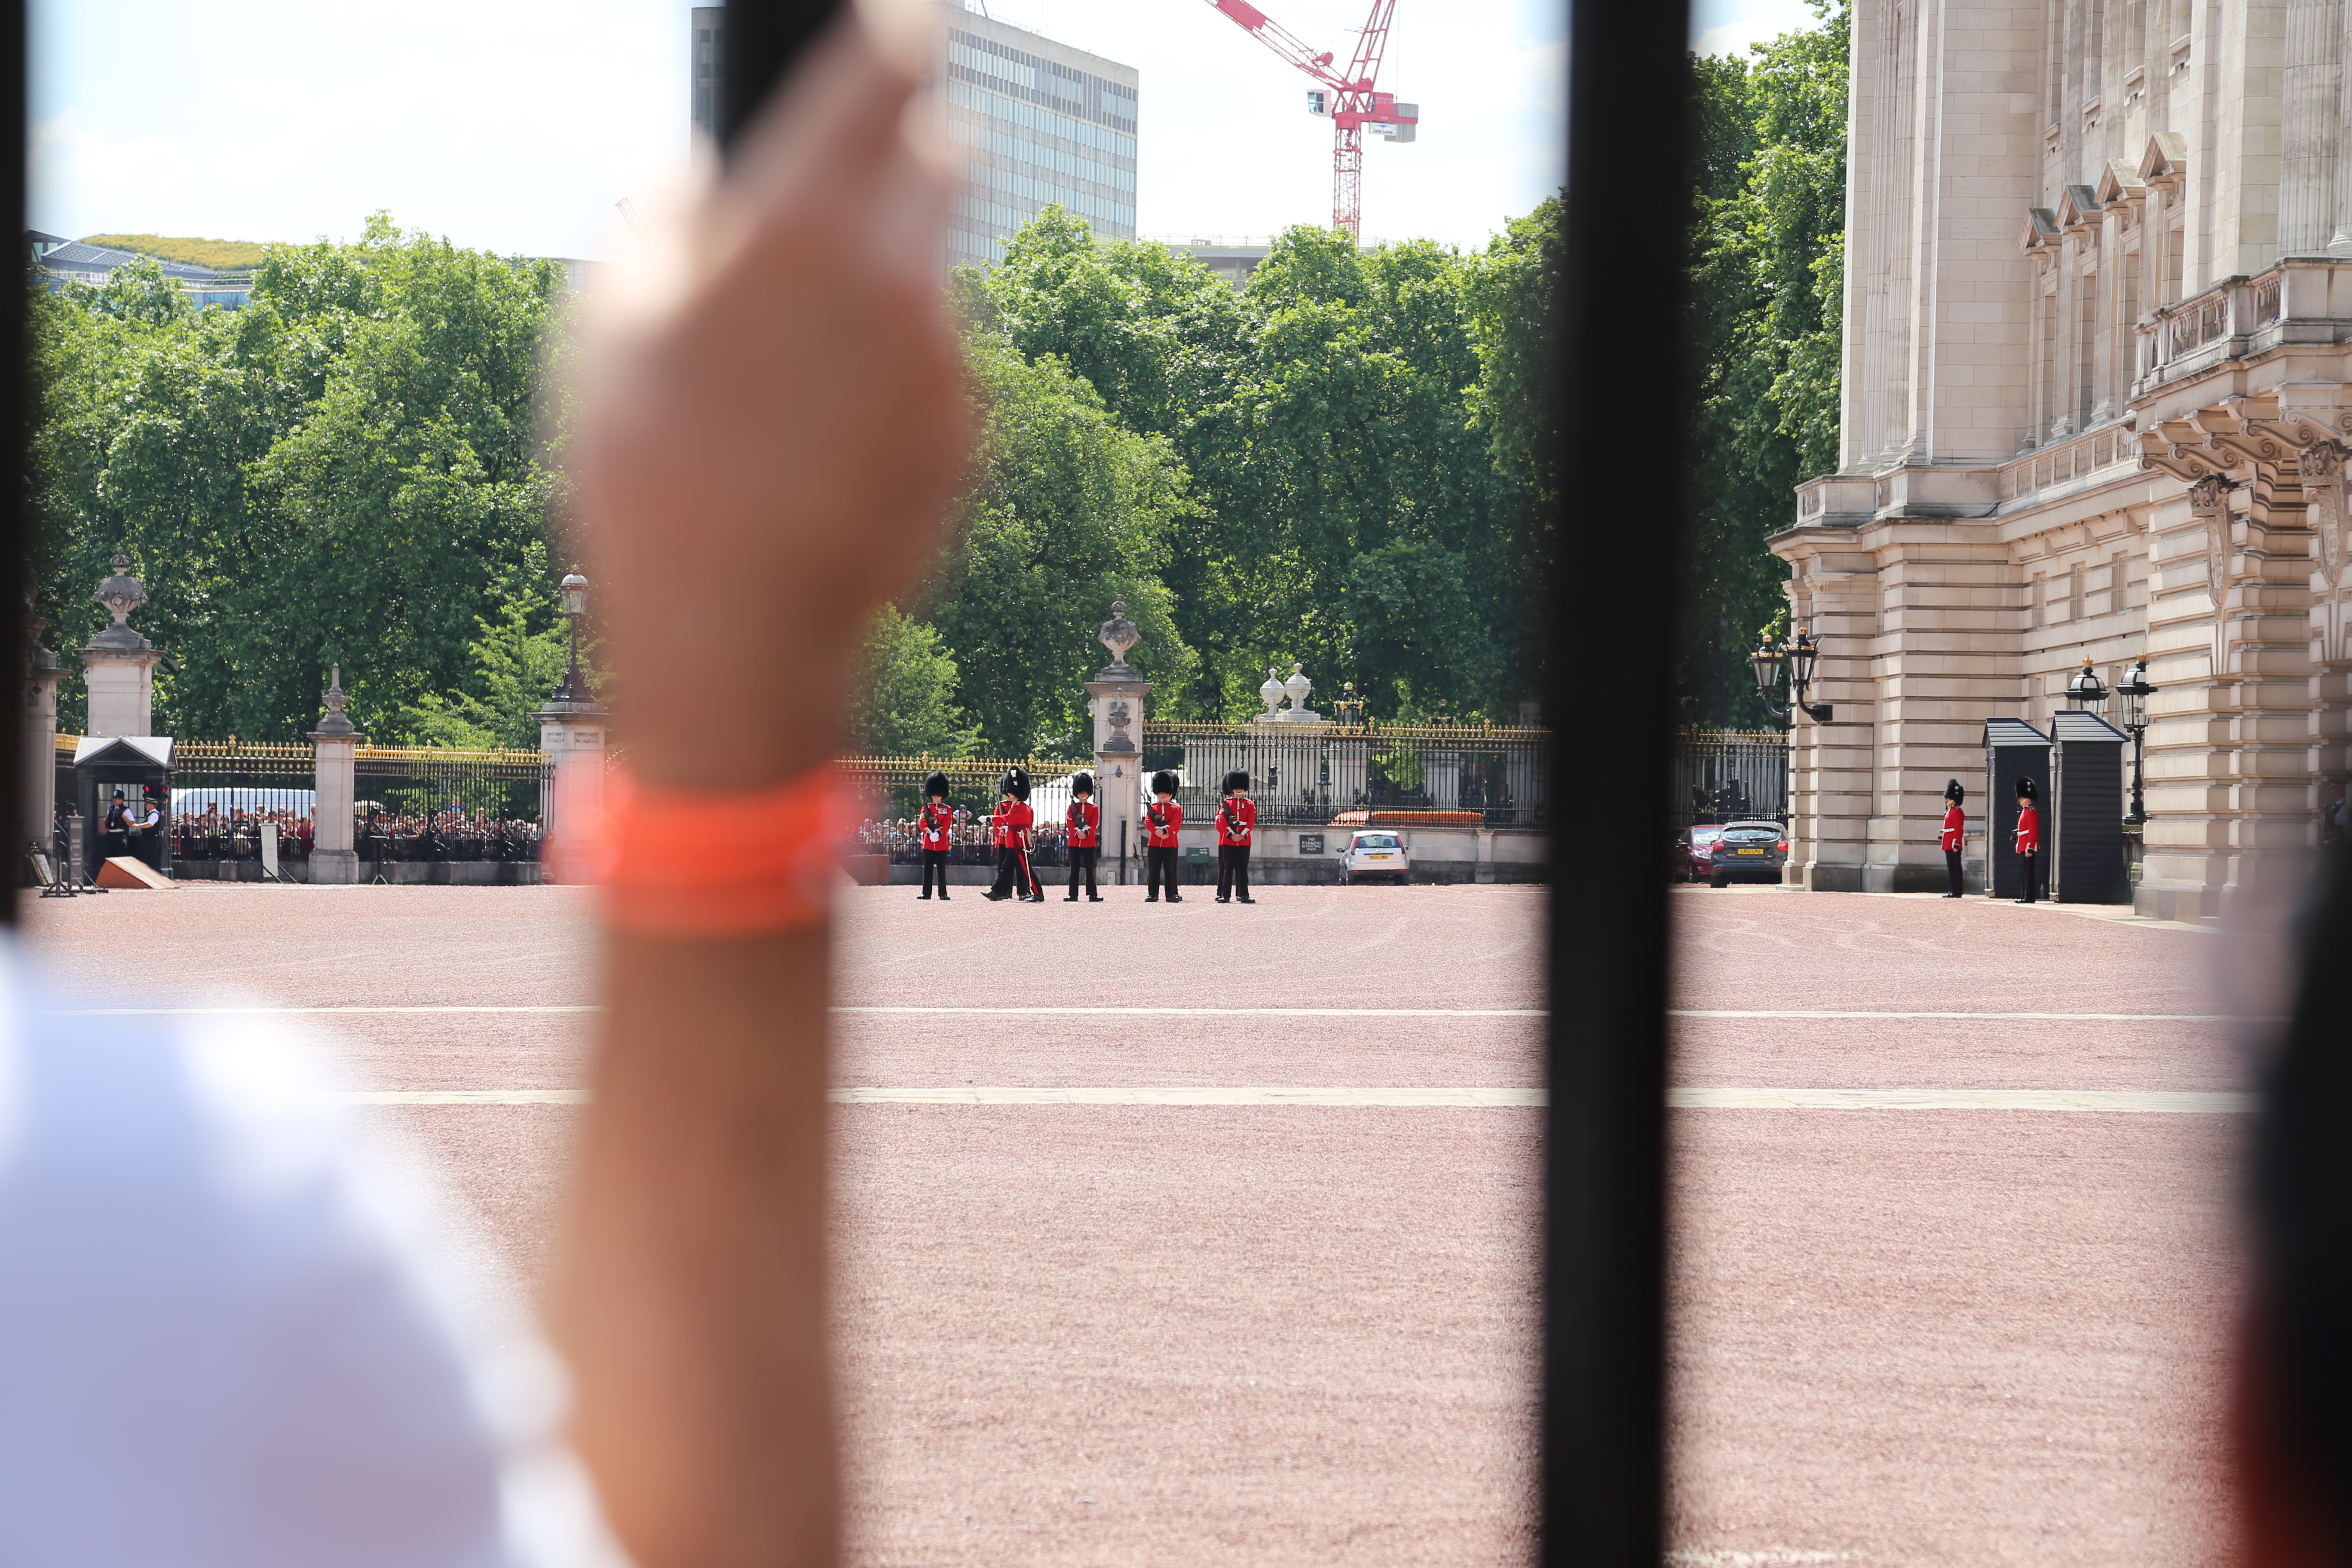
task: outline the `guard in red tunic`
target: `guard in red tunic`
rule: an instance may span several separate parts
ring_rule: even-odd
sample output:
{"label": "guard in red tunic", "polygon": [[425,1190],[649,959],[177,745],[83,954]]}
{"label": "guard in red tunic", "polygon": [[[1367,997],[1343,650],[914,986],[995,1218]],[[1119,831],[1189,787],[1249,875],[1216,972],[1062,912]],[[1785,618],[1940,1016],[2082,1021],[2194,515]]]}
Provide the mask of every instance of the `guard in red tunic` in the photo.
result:
{"label": "guard in red tunic", "polygon": [[999,862],[997,879],[986,897],[994,901],[1016,896],[1024,901],[1042,901],[1042,891],[1031,866],[1033,812],[1027,802],[1032,786],[1026,771],[1017,767],[1007,771],[1001,782],[1001,797],[996,816],[999,837]]}
{"label": "guard in red tunic", "polygon": [[1164,879],[1168,902],[1182,901],[1179,889],[1179,837],[1183,822],[1183,810],[1175,798],[1180,783],[1176,773],[1163,769],[1154,773],[1151,783],[1154,799],[1144,807],[1147,873],[1147,902],[1160,901]]}
{"label": "guard in red tunic", "polygon": [[1072,801],[1066,815],[1066,842],[1069,861],[1068,891],[1065,901],[1076,901],[1082,868],[1088,901],[1102,901],[1096,889],[1096,869],[1100,846],[1100,811],[1092,799],[1094,789],[1091,774],[1080,772],[1072,781]]}
{"label": "guard in red tunic", "polygon": [[1249,774],[1243,770],[1228,773],[1223,782],[1223,797],[1216,814],[1219,856],[1217,902],[1255,903],[1249,890],[1248,866],[1255,814],[1255,802],[1248,796]]}
{"label": "guard in red tunic", "polygon": [[2018,812],[2015,828],[2015,847],[2020,859],[2023,895],[2013,901],[2027,905],[2037,901],[2039,890],[2039,855],[2041,837],[2038,812],[2034,804],[2038,793],[2032,779],[2021,777],[2017,781]]}
{"label": "guard in red tunic", "polygon": [[953,813],[948,804],[949,784],[943,773],[935,772],[925,782],[926,799],[918,820],[918,837],[922,858],[923,884],[920,898],[927,900],[932,897],[932,883],[936,872],[939,898],[944,902],[949,897],[947,870],[951,853]]}
{"label": "guard in red tunic", "polygon": [[1956,778],[1948,782],[1945,798],[1948,803],[1942,825],[1940,844],[1947,864],[1949,891],[1943,897],[1959,900],[1963,895],[1963,885],[1961,855],[1965,819],[1962,805],[1966,795],[1965,788]]}

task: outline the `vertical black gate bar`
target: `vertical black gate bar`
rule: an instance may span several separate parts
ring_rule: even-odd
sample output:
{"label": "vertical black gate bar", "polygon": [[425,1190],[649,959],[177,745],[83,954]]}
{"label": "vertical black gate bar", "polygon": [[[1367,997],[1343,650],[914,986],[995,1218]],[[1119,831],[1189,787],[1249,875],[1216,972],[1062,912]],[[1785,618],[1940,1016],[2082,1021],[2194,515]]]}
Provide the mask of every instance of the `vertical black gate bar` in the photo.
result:
{"label": "vertical black gate bar", "polygon": [[721,144],[730,147],[797,54],[812,40],[839,8],[839,0],[730,0],[726,6],[725,35],[720,47],[720,100],[718,120]]}
{"label": "vertical black gate bar", "polygon": [[[1556,1568],[1655,1568],[1663,1540],[1667,921],[1665,861],[1674,714],[1666,617],[1676,604],[1686,510],[1681,446],[1688,420],[1681,291],[1691,182],[1685,168],[1687,1],[1572,0],[1570,14],[1569,169],[1553,475],[1562,503],[1547,702],[1557,749],[1553,796],[1541,1559]],[[1665,584],[1664,594],[1629,593],[1635,583]],[[1605,479],[1639,476],[1630,491]]]}
{"label": "vertical black gate bar", "polygon": [[[27,342],[26,333],[28,268],[21,248],[16,265],[0,270],[0,476],[5,476],[9,500],[0,505],[0,543],[9,572],[0,588],[0,644],[13,676],[5,720],[0,720],[0,824],[4,822],[7,896],[0,904],[0,923],[13,925],[16,917],[16,891],[24,880],[23,795],[28,760],[23,754],[27,727],[23,716],[29,675],[28,600],[33,583]],[[0,115],[8,129],[0,151],[0,209],[19,246],[26,232],[26,19],[23,0],[0,0]]]}

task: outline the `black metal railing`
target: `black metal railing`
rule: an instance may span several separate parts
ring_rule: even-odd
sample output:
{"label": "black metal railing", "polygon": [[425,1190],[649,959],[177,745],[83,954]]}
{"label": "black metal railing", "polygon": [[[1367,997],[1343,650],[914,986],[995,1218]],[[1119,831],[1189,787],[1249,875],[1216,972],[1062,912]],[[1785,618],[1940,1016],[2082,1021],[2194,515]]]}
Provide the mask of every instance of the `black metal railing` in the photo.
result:
{"label": "black metal railing", "polygon": [[1684,826],[1746,819],[1787,822],[1789,812],[1790,751],[1787,735],[1780,731],[1685,729],[1676,735],[1673,758],[1674,805],[1677,824]]}
{"label": "black metal railing", "polygon": [[167,833],[172,861],[215,866],[224,861],[256,861],[263,859],[265,833],[274,827],[280,860],[306,858],[313,841],[315,786],[313,750],[308,743],[241,742],[233,738],[226,742],[184,742],[174,745]]}
{"label": "black metal railing", "polygon": [[361,747],[355,754],[354,775],[355,847],[362,865],[390,861],[534,861],[539,858],[553,764],[541,752],[462,752],[432,747]]}
{"label": "black metal railing", "polygon": [[1269,827],[1324,826],[1339,813],[1357,809],[1475,813],[1488,828],[1543,826],[1549,793],[1549,732],[1537,728],[1455,725],[1349,725],[1274,722],[1239,726],[1165,721],[1143,725],[1143,764],[1146,773],[1163,768],[1178,771],[1182,781],[1178,798],[1190,818],[1214,811],[1224,775],[1236,770],[1248,772],[1260,823]]}

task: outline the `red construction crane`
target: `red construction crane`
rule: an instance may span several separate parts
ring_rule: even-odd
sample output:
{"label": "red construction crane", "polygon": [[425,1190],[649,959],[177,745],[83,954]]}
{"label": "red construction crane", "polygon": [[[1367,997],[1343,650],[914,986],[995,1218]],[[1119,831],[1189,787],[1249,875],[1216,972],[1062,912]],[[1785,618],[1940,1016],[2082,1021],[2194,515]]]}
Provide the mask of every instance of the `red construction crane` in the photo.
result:
{"label": "red construction crane", "polygon": [[1321,86],[1307,94],[1310,112],[1331,117],[1335,127],[1332,227],[1360,237],[1363,131],[1368,126],[1386,140],[1413,142],[1419,119],[1417,104],[1398,103],[1392,94],[1376,91],[1377,78],[1396,0],[1373,0],[1370,14],[1345,75],[1333,71],[1334,53],[1315,50],[1244,0],[1208,0],[1211,5]]}

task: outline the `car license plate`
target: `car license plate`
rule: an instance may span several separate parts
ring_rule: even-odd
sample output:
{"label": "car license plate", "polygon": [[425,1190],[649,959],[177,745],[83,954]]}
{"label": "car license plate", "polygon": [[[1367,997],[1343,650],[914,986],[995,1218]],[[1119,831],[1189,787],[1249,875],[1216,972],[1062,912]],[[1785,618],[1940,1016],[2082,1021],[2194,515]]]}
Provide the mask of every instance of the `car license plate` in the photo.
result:
{"label": "car license plate", "polygon": [[1768,853],[1760,848],[1741,848],[1735,851],[1738,855],[1749,856],[1759,856]]}
{"label": "car license plate", "polygon": [[1389,852],[1370,852],[1369,858],[1384,860],[1393,858]]}

